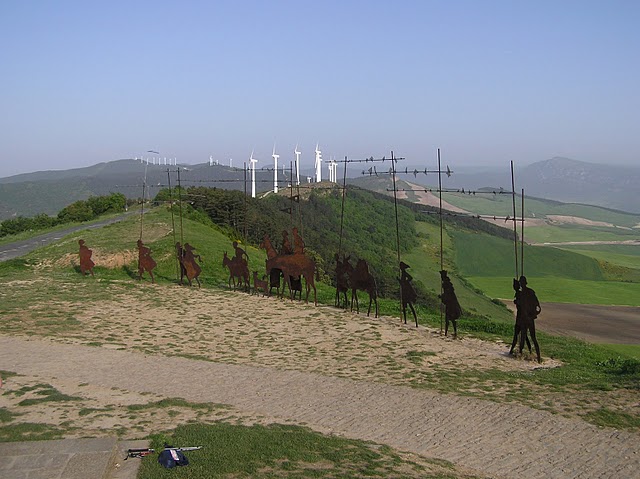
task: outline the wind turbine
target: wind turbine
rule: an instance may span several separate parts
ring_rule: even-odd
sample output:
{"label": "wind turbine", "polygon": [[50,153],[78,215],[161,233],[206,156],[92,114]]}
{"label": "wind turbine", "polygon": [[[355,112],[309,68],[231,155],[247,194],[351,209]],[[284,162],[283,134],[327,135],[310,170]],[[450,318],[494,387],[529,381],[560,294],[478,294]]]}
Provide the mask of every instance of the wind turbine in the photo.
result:
{"label": "wind turbine", "polygon": [[296,157],[295,163],[296,161],[296,185],[299,186],[300,184],[300,179],[299,168],[300,162],[299,160],[301,153],[298,149],[298,145],[295,146],[294,153]]}
{"label": "wind turbine", "polygon": [[278,194],[278,160],[279,156],[275,152],[275,143],[274,145],[272,155],[274,162],[274,188],[273,192]]}
{"label": "wind turbine", "polygon": [[315,151],[315,158],[316,178],[316,182],[321,182],[322,180],[322,175],[321,171],[322,159],[321,151],[318,149],[319,145],[317,143]]}
{"label": "wind turbine", "polygon": [[258,160],[253,158],[253,149],[250,157],[251,179],[251,192],[252,198],[256,198],[255,177],[255,170],[257,161]]}

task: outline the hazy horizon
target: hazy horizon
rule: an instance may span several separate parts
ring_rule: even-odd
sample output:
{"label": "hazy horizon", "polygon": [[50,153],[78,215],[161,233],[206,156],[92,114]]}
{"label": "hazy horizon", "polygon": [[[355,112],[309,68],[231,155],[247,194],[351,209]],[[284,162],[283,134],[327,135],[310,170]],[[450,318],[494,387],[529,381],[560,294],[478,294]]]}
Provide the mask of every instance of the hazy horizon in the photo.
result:
{"label": "hazy horizon", "polygon": [[313,167],[315,145],[319,144],[324,160],[389,155],[392,150],[411,164],[435,165],[437,147],[445,164],[468,166],[526,165],[558,156],[598,164],[637,165],[640,140],[636,125],[640,124],[639,65],[635,60],[640,42],[640,4],[627,1],[598,2],[420,1],[329,1],[321,3],[297,1],[172,4],[162,2],[58,3],[4,2],[0,7],[2,113],[0,178],[30,172],[88,167],[98,163],[147,155],[150,149],[184,164],[205,163],[211,156],[223,164],[241,166],[253,151],[261,166],[269,166],[274,145],[281,161],[292,161],[294,146],[300,146],[302,168]]}

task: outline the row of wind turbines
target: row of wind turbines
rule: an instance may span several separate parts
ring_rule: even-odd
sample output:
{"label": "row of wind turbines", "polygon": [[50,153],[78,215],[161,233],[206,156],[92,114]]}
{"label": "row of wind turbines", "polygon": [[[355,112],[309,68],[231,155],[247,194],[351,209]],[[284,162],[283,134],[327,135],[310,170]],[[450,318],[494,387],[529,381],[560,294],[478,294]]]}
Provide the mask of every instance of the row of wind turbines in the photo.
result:
{"label": "row of wind turbines", "polygon": [[[315,175],[312,177],[307,176],[307,182],[311,183],[313,179],[316,182],[322,182],[322,153],[317,143],[315,150],[315,163],[314,161]],[[249,159],[249,168],[251,172],[251,195],[254,199],[256,196],[255,177],[256,165],[258,161],[254,156],[253,150]],[[281,156],[275,152],[275,145],[272,152],[274,179],[273,193],[278,193],[278,160]],[[294,151],[295,159],[295,185],[300,186],[300,160],[301,152],[296,144]],[[337,183],[337,167],[338,163],[332,159],[328,161],[329,182]],[[220,164],[213,160],[213,156],[210,155],[209,164],[211,166]],[[286,167],[282,164],[283,175]],[[232,167],[232,158],[228,166]]]}

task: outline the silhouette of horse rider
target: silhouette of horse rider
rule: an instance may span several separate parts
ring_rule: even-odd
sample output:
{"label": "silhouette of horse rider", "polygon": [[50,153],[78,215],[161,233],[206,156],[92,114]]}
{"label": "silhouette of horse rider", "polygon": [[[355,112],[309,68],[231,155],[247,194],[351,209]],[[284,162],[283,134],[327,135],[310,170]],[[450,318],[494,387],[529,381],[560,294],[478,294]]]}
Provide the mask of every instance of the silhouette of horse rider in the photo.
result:
{"label": "silhouette of horse rider", "polygon": [[289,239],[287,230],[283,230],[282,233],[283,240],[281,254],[293,254],[294,251],[292,247]]}
{"label": "silhouette of horse rider", "polygon": [[413,277],[406,271],[410,266],[401,261],[399,265],[401,272],[401,276],[399,279],[401,291],[402,309],[405,325],[407,321],[406,318],[407,305],[410,308],[415,320],[416,328],[418,325],[417,316],[413,305],[417,299],[417,294],[411,282]]}
{"label": "silhouette of horse rider", "polygon": [[442,283],[442,289],[443,293],[438,296],[445,307],[445,336],[447,336],[450,321],[453,325],[454,331],[454,338],[457,338],[457,319],[462,315],[462,309],[459,303],[452,283],[446,270],[440,271]]}
{"label": "silhouette of horse rider", "polygon": [[89,272],[94,277],[93,269],[95,265],[91,258],[92,254],[92,250],[87,247],[84,240],[82,239],[78,240],[79,246],[80,273],[84,276]]}
{"label": "silhouette of horse rider", "polygon": [[305,243],[301,236],[299,234],[297,227],[293,227],[293,231],[292,229],[294,240],[294,254],[304,254]]}
{"label": "silhouette of horse rider", "polygon": [[520,316],[520,321],[521,325],[520,332],[519,353],[522,354],[527,333],[529,333],[534,344],[538,362],[541,363],[541,358],[540,351],[535,332],[535,320],[541,311],[541,307],[534,290],[527,286],[527,280],[525,276],[520,276],[519,283],[521,288],[520,292],[516,296],[516,304],[517,312]]}

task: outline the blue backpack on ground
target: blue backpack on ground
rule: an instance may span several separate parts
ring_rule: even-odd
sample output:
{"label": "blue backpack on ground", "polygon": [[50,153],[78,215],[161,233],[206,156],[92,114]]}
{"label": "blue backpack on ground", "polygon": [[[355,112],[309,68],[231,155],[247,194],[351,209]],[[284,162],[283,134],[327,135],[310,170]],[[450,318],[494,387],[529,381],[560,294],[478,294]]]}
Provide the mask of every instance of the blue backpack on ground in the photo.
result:
{"label": "blue backpack on ground", "polygon": [[185,466],[189,464],[189,462],[187,458],[182,451],[176,448],[172,448],[169,446],[165,446],[165,449],[159,454],[158,461],[160,464],[166,468],[172,468],[178,466]]}

